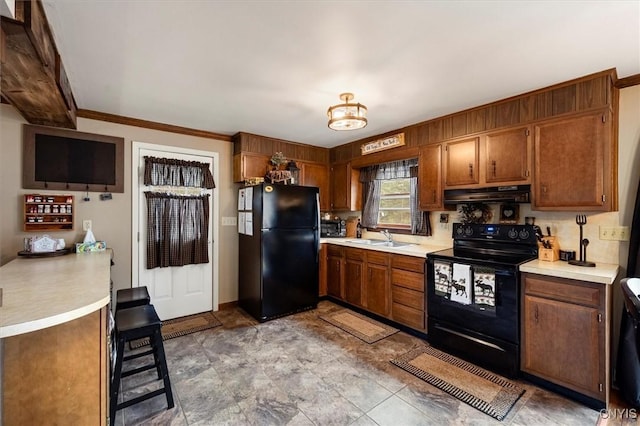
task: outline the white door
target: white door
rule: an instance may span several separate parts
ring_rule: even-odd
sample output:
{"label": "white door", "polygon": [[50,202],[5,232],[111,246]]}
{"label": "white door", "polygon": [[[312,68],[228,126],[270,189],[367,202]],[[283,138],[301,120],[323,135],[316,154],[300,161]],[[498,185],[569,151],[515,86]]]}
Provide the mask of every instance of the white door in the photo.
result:
{"label": "white door", "polygon": [[[144,170],[144,157],[149,156],[201,162],[209,164],[215,181],[217,181],[217,153],[211,153],[157,145],[134,143],[132,183],[133,187],[133,226],[132,279],[134,287],[146,285],[151,297],[151,301],[162,321],[207,311],[217,310],[217,243],[214,251],[215,236],[218,213],[217,190],[196,190],[211,194],[209,209],[209,239],[208,250],[209,262],[205,264],[187,265],[179,267],[146,268],[147,214],[147,207],[144,192],[158,189],[150,186],[145,186],[143,182]],[[180,188],[176,190],[194,191],[194,188],[185,189]]]}

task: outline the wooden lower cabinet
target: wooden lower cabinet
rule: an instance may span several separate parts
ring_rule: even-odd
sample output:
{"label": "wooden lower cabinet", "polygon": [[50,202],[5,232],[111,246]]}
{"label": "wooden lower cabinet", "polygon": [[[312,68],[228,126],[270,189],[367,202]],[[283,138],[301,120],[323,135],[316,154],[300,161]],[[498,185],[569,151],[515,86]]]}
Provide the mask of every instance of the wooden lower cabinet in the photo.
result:
{"label": "wooden lower cabinet", "polygon": [[364,251],[359,249],[345,248],[344,275],[345,301],[356,306],[363,307],[364,262]]}
{"label": "wooden lower cabinet", "polygon": [[327,253],[328,249],[327,244],[320,244],[319,257],[319,296],[322,297],[327,295],[327,277],[328,257]]}
{"label": "wooden lower cabinet", "polygon": [[426,331],[426,304],[424,274],[425,259],[411,256],[394,255],[392,258],[391,269],[391,284],[392,318],[393,320],[421,331]]}
{"label": "wooden lower cabinet", "polygon": [[3,350],[2,415],[3,425],[42,425],[46,424],[91,425],[106,425],[108,416],[109,368],[108,355],[107,306],[99,310],[77,319],[51,327],[2,339]]}
{"label": "wooden lower cabinet", "polygon": [[522,334],[521,367],[522,371],[591,398],[607,406],[609,398],[610,376],[609,344],[610,336],[609,328],[610,314],[611,286],[595,283],[523,273],[524,292],[522,298]]}
{"label": "wooden lower cabinet", "polygon": [[389,254],[368,250],[366,268],[367,273],[365,287],[365,307],[370,311],[382,316],[388,317],[390,313],[390,290],[389,267]]}
{"label": "wooden lower cabinet", "polygon": [[344,297],[343,258],[344,255],[343,248],[333,245],[327,245],[327,262],[326,283],[327,295],[335,297],[342,300]]}
{"label": "wooden lower cabinet", "polygon": [[426,306],[424,276],[424,258],[411,256],[391,254],[374,250],[343,247],[326,243],[326,281],[327,295],[414,329],[422,332],[426,332]]}

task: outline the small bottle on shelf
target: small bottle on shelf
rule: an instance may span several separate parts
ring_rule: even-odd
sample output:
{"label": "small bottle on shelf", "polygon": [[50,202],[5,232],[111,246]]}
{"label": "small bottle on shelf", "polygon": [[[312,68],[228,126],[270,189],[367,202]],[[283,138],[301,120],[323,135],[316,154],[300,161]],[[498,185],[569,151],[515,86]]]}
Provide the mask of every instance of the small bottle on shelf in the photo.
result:
{"label": "small bottle on shelf", "polygon": [[362,226],[359,218],[356,227],[356,238],[362,238]]}

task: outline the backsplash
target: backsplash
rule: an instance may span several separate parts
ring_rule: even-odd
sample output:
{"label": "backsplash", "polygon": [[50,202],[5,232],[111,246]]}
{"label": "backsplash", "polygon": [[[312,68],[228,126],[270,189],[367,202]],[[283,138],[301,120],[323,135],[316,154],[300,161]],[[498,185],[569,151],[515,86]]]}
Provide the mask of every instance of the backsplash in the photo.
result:
{"label": "backsplash", "polygon": [[[546,236],[546,226],[551,227],[551,234],[555,235],[561,250],[574,250],[579,257],[579,227],[576,223],[576,214],[585,214],[587,218],[587,224],[583,226],[583,238],[589,239],[590,243],[587,250],[587,259],[594,262],[619,264],[620,241],[599,240],[599,232],[600,226],[620,226],[619,212],[596,213],[582,212],[532,211],[530,204],[520,204],[519,219],[518,223],[523,225],[525,216],[535,217],[535,224],[539,226]],[[459,212],[455,211],[431,212],[432,237],[426,237],[398,234],[393,235],[395,240],[406,242],[447,246],[452,246],[452,223],[461,221]],[[500,204],[489,204],[493,212],[492,223],[499,223],[500,211]],[[365,232],[362,238],[370,238],[379,239],[383,237],[376,232]],[[449,214],[449,220],[447,224],[439,223],[440,213]]]}

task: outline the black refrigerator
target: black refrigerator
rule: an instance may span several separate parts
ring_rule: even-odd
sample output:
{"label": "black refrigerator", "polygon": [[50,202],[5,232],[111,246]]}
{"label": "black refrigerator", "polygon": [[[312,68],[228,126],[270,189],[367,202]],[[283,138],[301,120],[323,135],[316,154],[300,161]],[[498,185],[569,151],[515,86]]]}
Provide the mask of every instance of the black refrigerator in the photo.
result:
{"label": "black refrigerator", "polygon": [[245,187],[239,190],[238,204],[239,260],[239,306],[260,322],[317,307],[318,293],[319,221],[320,223],[318,188],[312,187],[263,183],[259,185]]}

